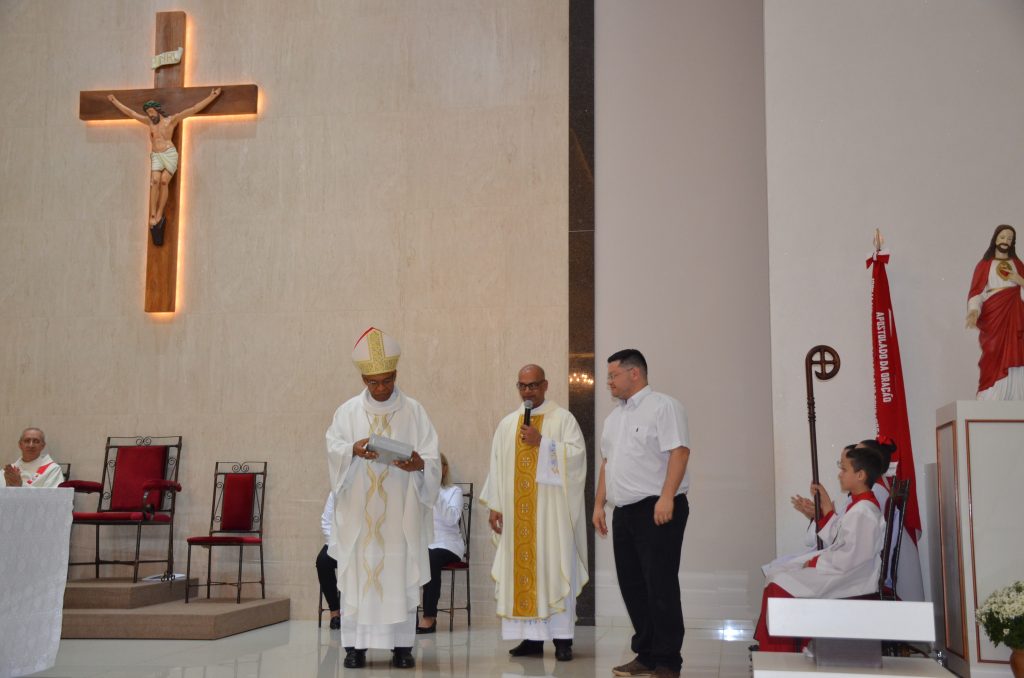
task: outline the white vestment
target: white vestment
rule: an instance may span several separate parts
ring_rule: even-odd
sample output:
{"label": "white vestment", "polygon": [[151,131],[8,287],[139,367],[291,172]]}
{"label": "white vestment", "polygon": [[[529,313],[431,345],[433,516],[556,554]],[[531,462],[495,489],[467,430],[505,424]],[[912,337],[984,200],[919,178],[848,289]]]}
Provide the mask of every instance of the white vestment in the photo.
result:
{"label": "white vestment", "polygon": [[497,549],[491,573],[496,585],[495,597],[497,614],[502,620],[503,638],[510,639],[544,640],[573,637],[576,598],[588,579],[584,487],[586,476],[586,454],[584,438],[578,424],[571,413],[548,399],[541,406],[532,410],[532,417],[543,417],[540,429],[542,435],[536,467],[536,506],[535,559],[536,567],[535,616],[516,615],[514,599],[515,545],[517,506],[515,498],[516,452],[523,407],[509,414],[499,423],[493,439],[489,473],[479,499],[487,508],[503,514],[503,534],[493,536]]}
{"label": "white vestment", "polygon": [[[764,568],[768,583],[776,583],[796,598],[845,598],[877,592],[881,563],[880,554],[884,538],[884,519],[878,506],[872,500],[855,498],[841,517],[834,514],[818,533],[826,547]],[[814,567],[804,567],[804,563],[817,557]]]}
{"label": "white vestment", "polygon": [[[338,583],[342,599],[342,645],[359,649],[412,647],[414,639],[415,614],[421,586],[430,580],[428,546],[433,536],[433,507],[437,497],[441,472],[436,432],[423,406],[396,388],[389,401],[375,402],[366,390],[338,407],[326,436],[331,486],[336,496],[333,531],[327,551],[338,562]],[[406,472],[396,467],[352,456],[353,442],[369,437],[372,432],[413,445],[426,464],[423,471]]]}
{"label": "white vestment", "polygon": [[[47,488],[55,488],[64,481],[63,472],[60,466],[48,455],[44,453],[31,462],[26,462],[20,459],[11,464],[18,469],[22,480],[22,487]],[[6,487],[6,480],[0,473],[0,481]]]}

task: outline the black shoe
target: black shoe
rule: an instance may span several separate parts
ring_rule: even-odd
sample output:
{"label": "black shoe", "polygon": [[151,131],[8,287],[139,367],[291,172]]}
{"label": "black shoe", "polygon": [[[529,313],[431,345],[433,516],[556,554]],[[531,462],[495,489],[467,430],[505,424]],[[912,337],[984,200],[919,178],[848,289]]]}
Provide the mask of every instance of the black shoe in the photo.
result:
{"label": "black shoe", "polygon": [[435,618],[434,624],[429,627],[422,627],[417,625],[415,633],[418,634],[432,634],[436,632],[437,626],[437,622]]}
{"label": "black shoe", "polygon": [[396,648],[393,649],[393,656],[391,662],[392,666],[396,668],[413,668],[415,665],[415,661],[410,648],[406,647]]}
{"label": "black shoe", "polygon": [[163,216],[157,224],[150,226],[150,230],[152,241],[155,246],[162,246],[164,241],[166,218]]}
{"label": "black shoe", "polygon": [[758,652],[759,650],[759,643],[755,643],[748,646],[748,650],[751,652]]}
{"label": "black shoe", "polygon": [[543,653],[543,641],[527,640],[523,640],[520,644],[509,650],[509,654],[514,657],[542,655]]}
{"label": "black shoe", "polygon": [[366,664],[366,649],[360,650],[352,648],[346,648],[346,656],[343,663],[344,667],[353,669],[364,668]]}
{"label": "black shoe", "polygon": [[332,630],[336,630],[340,629],[340,617],[330,616],[329,628]]}
{"label": "black shoe", "polygon": [[555,646],[555,658],[559,661],[570,661],[573,659],[572,644],[572,639],[555,639],[553,642]]}

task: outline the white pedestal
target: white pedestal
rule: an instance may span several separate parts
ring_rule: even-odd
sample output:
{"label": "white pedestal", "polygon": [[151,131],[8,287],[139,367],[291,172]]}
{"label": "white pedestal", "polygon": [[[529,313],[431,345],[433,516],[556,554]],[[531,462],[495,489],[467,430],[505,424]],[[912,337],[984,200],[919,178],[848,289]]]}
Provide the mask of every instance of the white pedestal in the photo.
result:
{"label": "white pedestal", "polygon": [[991,643],[975,620],[975,611],[993,591],[1024,578],[1024,523],[1021,519],[1020,497],[1024,487],[1024,402],[956,401],[936,411],[936,431],[939,541],[937,559],[941,566],[942,596],[945,622],[937,641],[949,655],[949,668],[963,677],[1009,676],[1008,649]]}
{"label": "white pedestal", "polygon": [[853,676],[859,677],[877,675],[907,678],[952,678],[951,674],[940,666],[936,661],[925,658],[883,657],[882,669],[876,669],[833,667],[817,667],[814,660],[798,653],[782,653],[756,652],[752,654],[753,670],[753,678],[843,678]]}

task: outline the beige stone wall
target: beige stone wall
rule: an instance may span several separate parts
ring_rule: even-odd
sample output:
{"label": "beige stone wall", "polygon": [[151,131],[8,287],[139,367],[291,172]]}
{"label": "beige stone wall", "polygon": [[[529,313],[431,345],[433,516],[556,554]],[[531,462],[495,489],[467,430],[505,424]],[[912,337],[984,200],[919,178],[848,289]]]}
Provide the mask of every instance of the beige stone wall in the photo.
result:
{"label": "beige stone wall", "polygon": [[[548,367],[554,400],[566,402],[567,2],[375,2],[16,2],[0,1],[0,404],[0,435],[12,460],[21,428],[43,426],[55,458],[73,463],[74,477],[98,479],[106,435],[184,434],[178,540],[207,530],[213,463],[220,459],[270,460],[266,529],[268,594],[292,597],[294,617],[312,617],[317,596],[313,559],[321,543],[318,521],[327,486],[323,433],[336,406],[361,386],[348,357],[354,339],[372,323],[402,341],[401,386],[430,411],[457,480],[483,482],[493,424],[516,403],[515,369],[531,360]],[[132,121],[86,125],[77,119],[78,90],[149,87],[155,11],[175,9],[189,12],[189,85],[256,82],[262,91],[256,119],[185,122],[180,310],[170,318],[142,313],[148,166],[146,130]],[[487,616],[491,548],[483,539],[487,521],[477,514],[473,578],[481,616]],[[73,540],[79,555],[88,555],[91,535],[83,529]]]}

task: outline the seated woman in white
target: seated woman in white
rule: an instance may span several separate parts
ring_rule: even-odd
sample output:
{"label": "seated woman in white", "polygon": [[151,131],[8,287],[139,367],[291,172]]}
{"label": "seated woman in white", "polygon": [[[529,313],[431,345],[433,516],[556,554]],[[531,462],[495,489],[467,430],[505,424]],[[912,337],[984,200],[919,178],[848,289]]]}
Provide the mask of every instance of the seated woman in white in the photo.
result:
{"label": "seated woman in white", "polygon": [[416,630],[417,634],[434,633],[436,629],[437,606],[441,589],[441,568],[450,563],[461,561],[465,553],[465,544],[459,527],[463,506],[463,494],[459,487],[451,484],[449,478],[449,465],[446,457],[442,452],[441,457],[442,466],[441,487],[433,510],[434,528],[434,540],[429,546],[431,580],[423,586],[423,615]]}

